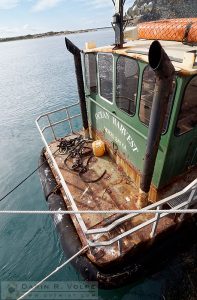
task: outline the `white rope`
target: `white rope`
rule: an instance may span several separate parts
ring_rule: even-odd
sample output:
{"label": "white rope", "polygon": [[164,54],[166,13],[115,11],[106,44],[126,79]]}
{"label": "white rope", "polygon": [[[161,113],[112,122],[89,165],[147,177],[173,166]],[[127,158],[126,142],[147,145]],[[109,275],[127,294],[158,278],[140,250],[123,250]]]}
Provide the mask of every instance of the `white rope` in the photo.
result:
{"label": "white rope", "polygon": [[30,289],[17,299],[18,300],[24,299],[26,296],[30,294],[30,293],[44,282],[54,274],[64,267],[67,264],[75,258],[85,251],[87,251],[89,246],[87,245],[70,258],[68,260],[58,267],[52,272]]}
{"label": "white rope", "polygon": [[197,209],[178,209],[158,210],[150,210],[144,209],[141,209],[137,210],[101,210],[97,211],[91,210],[73,211],[75,210],[67,211],[61,210],[51,211],[47,211],[32,210],[34,211],[27,210],[29,211],[23,210],[25,211],[19,210],[6,210],[0,211],[0,214],[36,214],[41,215],[50,214],[48,215],[59,214],[63,215],[72,214],[110,214],[108,213],[117,214],[129,214],[133,213],[136,214],[159,213],[181,213],[179,214],[189,213],[187,214],[197,213]]}

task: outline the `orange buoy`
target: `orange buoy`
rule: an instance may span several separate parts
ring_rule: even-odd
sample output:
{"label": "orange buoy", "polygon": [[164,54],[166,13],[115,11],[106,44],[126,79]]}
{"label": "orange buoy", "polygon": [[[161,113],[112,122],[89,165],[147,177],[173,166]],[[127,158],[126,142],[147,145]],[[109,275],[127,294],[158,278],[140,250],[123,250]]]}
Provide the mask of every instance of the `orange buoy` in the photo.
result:
{"label": "orange buoy", "polygon": [[92,145],[93,152],[95,156],[99,157],[104,155],[105,151],[105,145],[103,141],[101,140],[97,140],[93,142]]}
{"label": "orange buoy", "polygon": [[168,19],[156,21],[147,22],[138,24],[138,38],[141,39],[145,39],[156,40],[154,39],[162,40],[177,41],[182,42],[186,42],[190,43],[197,42],[197,18],[182,18],[180,19]]}

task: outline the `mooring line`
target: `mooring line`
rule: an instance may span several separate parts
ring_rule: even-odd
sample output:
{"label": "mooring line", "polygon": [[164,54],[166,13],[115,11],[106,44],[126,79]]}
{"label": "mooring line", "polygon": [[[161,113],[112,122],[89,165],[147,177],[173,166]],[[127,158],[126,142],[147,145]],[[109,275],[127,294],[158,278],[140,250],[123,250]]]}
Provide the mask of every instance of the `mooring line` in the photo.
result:
{"label": "mooring line", "polygon": [[[27,180],[37,171],[47,162],[47,159],[43,159],[45,160],[35,169],[27,176],[20,182],[15,186],[8,192],[2,197],[0,198],[0,202],[4,200],[7,197],[13,192]],[[56,154],[57,150],[58,152],[59,150],[58,148],[53,154],[53,155]]]}
{"label": "mooring line", "polygon": [[36,284],[30,289],[17,299],[18,300],[24,299],[27,295],[28,295],[35,289],[39,286],[49,278],[56,273],[75,258],[84,252],[88,250],[89,246],[87,245],[84,247],[70,258],[61,265],[59,266],[52,272],[43,279]]}
{"label": "mooring line", "polygon": [[42,215],[46,215],[46,214],[50,215],[59,214],[63,215],[74,214],[110,214],[108,213],[115,214],[129,214],[133,213],[136,214],[159,213],[166,213],[173,214],[173,213],[177,214],[188,213],[188,214],[197,213],[197,209],[163,209],[158,210],[152,209],[149,210],[145,209],[140,209],[138,210],[102,210],[96,211],[92,210],[74,211],[75,210],[69,211],[58,210],[54,211],[38,211],[40,210],[32,211],[28,211],[16,210],[10,211],[12,210],[6,210],[0,211],[0,215],[3,214],[20,214],[18,215],[25,214],[30,214],[35,215],[33,214]]}

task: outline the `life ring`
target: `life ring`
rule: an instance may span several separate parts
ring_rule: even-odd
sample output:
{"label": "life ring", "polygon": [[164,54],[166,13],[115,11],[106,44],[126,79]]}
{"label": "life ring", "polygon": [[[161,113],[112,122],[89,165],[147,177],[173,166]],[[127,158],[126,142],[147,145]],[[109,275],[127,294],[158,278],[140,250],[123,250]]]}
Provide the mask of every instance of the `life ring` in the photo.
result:
{"label": "life ring", "polygon": [[197,42],[197,18],[182,18],[178,19],[168,19],[156,21],[147,22],[138,24],[138,38],[141,39],[147,39],[154,40],[156,39],[161,40],[176,41],[189,43],[193,43]]}

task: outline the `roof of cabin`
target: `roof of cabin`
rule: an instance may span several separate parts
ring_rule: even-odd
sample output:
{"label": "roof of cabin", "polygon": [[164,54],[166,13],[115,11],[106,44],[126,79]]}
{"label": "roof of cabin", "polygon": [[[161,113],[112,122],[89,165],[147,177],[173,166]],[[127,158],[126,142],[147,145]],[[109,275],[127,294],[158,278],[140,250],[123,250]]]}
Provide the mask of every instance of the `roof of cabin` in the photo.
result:
{"label": "roof of cabin", "polygon": [[[197,46],[192,46],[184,44],[180,42],[172,41],[160,41],[162,46],[170,58],[177,72],[182,74],[189,75],[197,74]],[[101,52],[114,53],[123,55],[147,62],[148,64],[148,54],[149,48],[153,40],[132,40],[134,41],[129,41],[125,43],[123,48],[119,49],[114,49],[114,46],[109,46],[87,49],[83,52]]]}

